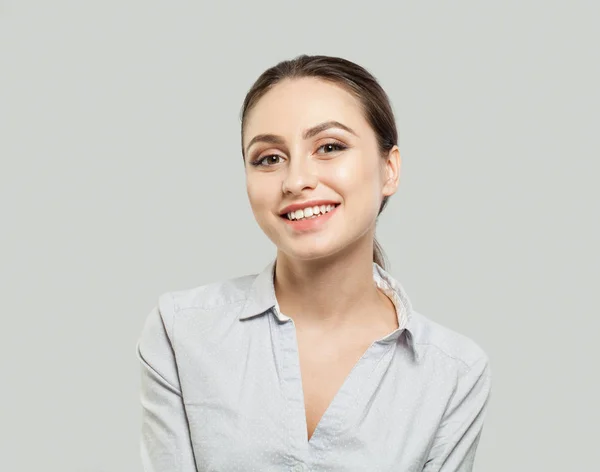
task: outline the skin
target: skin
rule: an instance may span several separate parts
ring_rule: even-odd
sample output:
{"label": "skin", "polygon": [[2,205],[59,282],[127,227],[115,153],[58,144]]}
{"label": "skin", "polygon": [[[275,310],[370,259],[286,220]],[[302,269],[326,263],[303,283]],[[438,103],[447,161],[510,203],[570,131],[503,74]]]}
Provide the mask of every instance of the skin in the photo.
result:
{"label": "skin", "polygon": [[[339,355],[344,349],[360,351],[374,339],[385,336],[398,327],[393,304],[374,284],[372,273],[372,257],[377,213],[383,198],[394,194],[398,188],[401,160],[397,145],[384,158],[379,152],[376,136],[366,120],[358,100],[340,86],[315,78],[283,80],[263,96],[247,116],[243,132],[247,192],[252,211],[259,226],[277,247],[275,290],[281,312],[293,319],[300,337],[311,344],[331,350],[330,355]],[[316,231],[300,232],[291,228],[278,214],[285,206],[314,199],[327,199],[341,203],[333,217]],[[334,119],[352,129],[356,134],[337,128],[331,128],[307,139],[302,138],[306,129]],[[258,142],[248,147],[250,140],[258,134],[278,134],[283,140],[278,144]],[[272,155],[256,168],[249,163],[256,159]],[[326,144],[340,143],[348,147],[344,151]],[[320,360],[329,353],[321,351]]]}

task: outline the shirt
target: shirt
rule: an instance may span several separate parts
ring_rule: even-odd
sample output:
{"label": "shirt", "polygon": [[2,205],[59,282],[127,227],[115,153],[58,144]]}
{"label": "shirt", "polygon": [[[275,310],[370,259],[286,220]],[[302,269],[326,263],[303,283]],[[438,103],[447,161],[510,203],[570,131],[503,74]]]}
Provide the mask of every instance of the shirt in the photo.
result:
{"label": "shirt", "polygon": [[482,429],[491,387],[491,372],[487,354],[471,339],[437,323],[414,310],[401,284],[373,261],[373,276],[376,286],[391,299],[396,309],[399,328],[372,343],[350,372],[308,440],[296,331],[293,319],[280,312],[274,289],[276,258],[259,273],[163,294],[147,317],[135,350],[141,366],[141,394],[142,418],[140,448],[144,472],[248,472],[255,471],[374,472],[471,472]]}

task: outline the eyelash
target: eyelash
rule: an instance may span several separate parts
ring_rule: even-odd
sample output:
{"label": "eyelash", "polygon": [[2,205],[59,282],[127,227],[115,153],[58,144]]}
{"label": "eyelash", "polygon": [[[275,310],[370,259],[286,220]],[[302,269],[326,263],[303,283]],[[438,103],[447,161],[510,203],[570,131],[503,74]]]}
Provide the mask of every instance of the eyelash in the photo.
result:
{"label": "eyelash", "polygon": [[[250,163],[254,166],[257,167],[271,167],[271,165],[264,166],[260,164],[263,161],[267,158],[275,156],[281,157],[277,154],[270,154],[257,159]],[[342,151],[348,148],[344,145],[338,142],[333,142],[326,143],[322,145],[317,149],[320,149],[326,146],[333,146],[339,149],[336,150],[338,151]],[[336,151],[331,151],[334,152]]]}

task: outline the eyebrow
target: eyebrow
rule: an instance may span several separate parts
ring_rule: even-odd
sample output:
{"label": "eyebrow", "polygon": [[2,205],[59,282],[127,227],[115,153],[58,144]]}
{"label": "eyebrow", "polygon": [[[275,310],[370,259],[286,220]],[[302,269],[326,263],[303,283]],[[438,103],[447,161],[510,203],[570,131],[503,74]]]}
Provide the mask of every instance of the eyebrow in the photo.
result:
{"label": "eyebrow", "polygon": [[[328,121],[319,124],[306,130],[303,134],[303,139],[309,139],[326,130],[332,128],[340,128],[358,137],[357,133],[347,126],[337,121]],[[282,136],[271,134],[260,134],[251,139],[246,149],[246,153],[255,142],[262,142],[281,145],[285,143],[285,142]]]}

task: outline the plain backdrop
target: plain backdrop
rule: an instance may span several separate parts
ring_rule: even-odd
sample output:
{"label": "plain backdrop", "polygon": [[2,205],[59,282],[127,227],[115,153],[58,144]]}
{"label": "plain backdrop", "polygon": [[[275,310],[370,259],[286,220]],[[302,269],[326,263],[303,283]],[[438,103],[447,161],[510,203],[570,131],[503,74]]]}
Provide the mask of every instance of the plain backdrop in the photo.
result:
{"label": "plain backdrop", "polygon": [[474,470],[492,472],[593,470],[598,466],[599,381],[598,377],[599,189],[598,141],[600,96],[598,3],[593,1],[311,2],[120,1],[0,1],[0,81],[1,329],[0,471],[142,471],[139,459],[139,367],[134,348],[145,319],[162,293],[261,271],[275,254],[275,248],[256,224],[247,199],[240,147],[239,111],[246,92],[263,69],[303,53],[341,56],[363,65],[378,78],[392,100],[399,128],[402,163],[400,187],[379,219],[377,234],[390,262],[389,271],[402,283],[418,312],[475,340],[490,356],[494,385]]}

